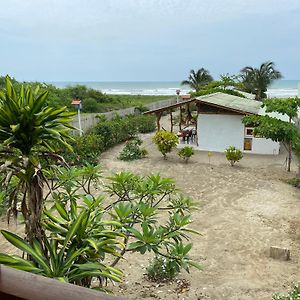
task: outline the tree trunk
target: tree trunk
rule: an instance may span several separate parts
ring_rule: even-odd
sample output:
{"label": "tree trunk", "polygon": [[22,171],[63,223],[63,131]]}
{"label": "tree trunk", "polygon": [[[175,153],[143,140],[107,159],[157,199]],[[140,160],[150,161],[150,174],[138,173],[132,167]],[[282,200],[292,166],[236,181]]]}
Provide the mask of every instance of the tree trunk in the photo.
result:
{"label": "tree trunk", "polygon": [[289,143],[288,146],[288,154],[287,167],[287,171],[290,172],[291,170],[291,166],[292,154],[292,150],[291,143]]}
{"label": "tree trunk", "polygon": [[42,242],[44,234],[41,224],[41,218],[43,206],[43,180],[41,174],[41,170],[35,167],[35,172],[30,178],[27,183],[26,190],[27,188],[27,199],[26,203],[22,204],[22,212],[24,216],[25,220],[25,232],[27,241],[32,245],[34,238]]}

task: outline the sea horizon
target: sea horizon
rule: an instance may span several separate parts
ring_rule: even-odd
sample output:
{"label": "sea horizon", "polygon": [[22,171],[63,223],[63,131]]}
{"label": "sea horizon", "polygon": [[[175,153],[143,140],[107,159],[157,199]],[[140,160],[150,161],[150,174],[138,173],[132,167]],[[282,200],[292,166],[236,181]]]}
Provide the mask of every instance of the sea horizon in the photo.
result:
{"label": "sea horizon", "polygon": [[[182,86],[179,81],[98,81],[94,81],[49,81],[45,82],[55,86],[59,88],[63,88],[68,86],[81,85],[86,85],[87,87],[102,91],[102,92],[107,94],[132,95],[146,95],[169,96],[176,95],[176,90],[180,89],[181,95],[189,93],[191,89],[187,86]],[[300,80],[276,80],[268,89],[268,97],[293,97],[298,96],[298,91],[300,84]]]}

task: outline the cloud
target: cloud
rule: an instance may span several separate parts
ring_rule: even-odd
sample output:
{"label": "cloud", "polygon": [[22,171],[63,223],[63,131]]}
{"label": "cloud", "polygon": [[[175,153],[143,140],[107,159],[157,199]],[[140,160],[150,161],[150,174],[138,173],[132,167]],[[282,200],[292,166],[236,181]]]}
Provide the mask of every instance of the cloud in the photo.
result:
{"label": "cloud", "polygon": [[285,53],[295,54],[300,48],[298,40],[300,25],[299,17],[300,9],[300,1],[296,0],[281,1],[277,0],[186,0],[34,0],[10,0],[0,5],[6,9],[0,10],[0,37],[3,45],[0,49],[2,56],[9,59],[0,63],[0,72],[14,73],[24,78],[50,80],[92,80],[132,80],[136,79],[153,80],[171,80],[179,78],[189,69],[204,66],[212,70],[215,74],[235,71],[244,64],[258,64],[263,59],[275,59],[280,63],[287,62],[286,67],[290,77],[298,76],[296,69],[291,63],[292,58],[286,59]]}

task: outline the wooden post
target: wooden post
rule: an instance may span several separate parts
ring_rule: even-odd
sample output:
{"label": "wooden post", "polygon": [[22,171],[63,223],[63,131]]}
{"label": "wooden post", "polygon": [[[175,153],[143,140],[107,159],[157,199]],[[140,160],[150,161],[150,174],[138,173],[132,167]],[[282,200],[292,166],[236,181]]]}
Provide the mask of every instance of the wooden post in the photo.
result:
{"label": "wooden post", "polygon": [[190,109],[190,104],[187,104],[187,122],[188,120],[187,124],[189,127],[192,117]]}
{"label": "wooden post", "polygon": [[156,113],[157,121],[157,131],[160,131],[160,121],[162,113],[161,112],[157,112],[159,113]]}
{"label": "wooden post", "polygon": [[196,124],[195,128],[196,126],[197,140],[197,146],[199,146],[199,142],[198,127],[198,122],[199,114],[200,106],[199,108],[200,104],[201,103],[197,103],[197,117]]}
{"label": "wooden post", "polygon": [[170,115],[171,127],[171,131],[173,134],[173,119],[172,110],[170,110]]}
{"label": "wooden post", "polygon": [[180,105],[180,114],[179,127],[180,132],[182,129],[182,108]]}

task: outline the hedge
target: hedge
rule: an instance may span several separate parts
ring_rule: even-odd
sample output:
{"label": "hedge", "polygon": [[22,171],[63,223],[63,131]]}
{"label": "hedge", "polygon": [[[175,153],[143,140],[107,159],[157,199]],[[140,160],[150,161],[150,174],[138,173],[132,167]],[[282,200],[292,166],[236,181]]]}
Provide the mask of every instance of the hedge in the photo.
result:
{"label": "hedge", "polygon": [[74,142],[72,142],[73,152],[66,150],[61,151],[66,161],[71,165],[80,165],[88,163],[94,165],[96,165],[102,152],[114,146],[115,145],[128,140],[134,137],[139,133],[146,133],[153,132],[156,128],[154,116],[142,115],[131,115],[124,117],[116,116],[113,120],[106,120],[101,118],[95,127],[81,137],[74,137]]}

